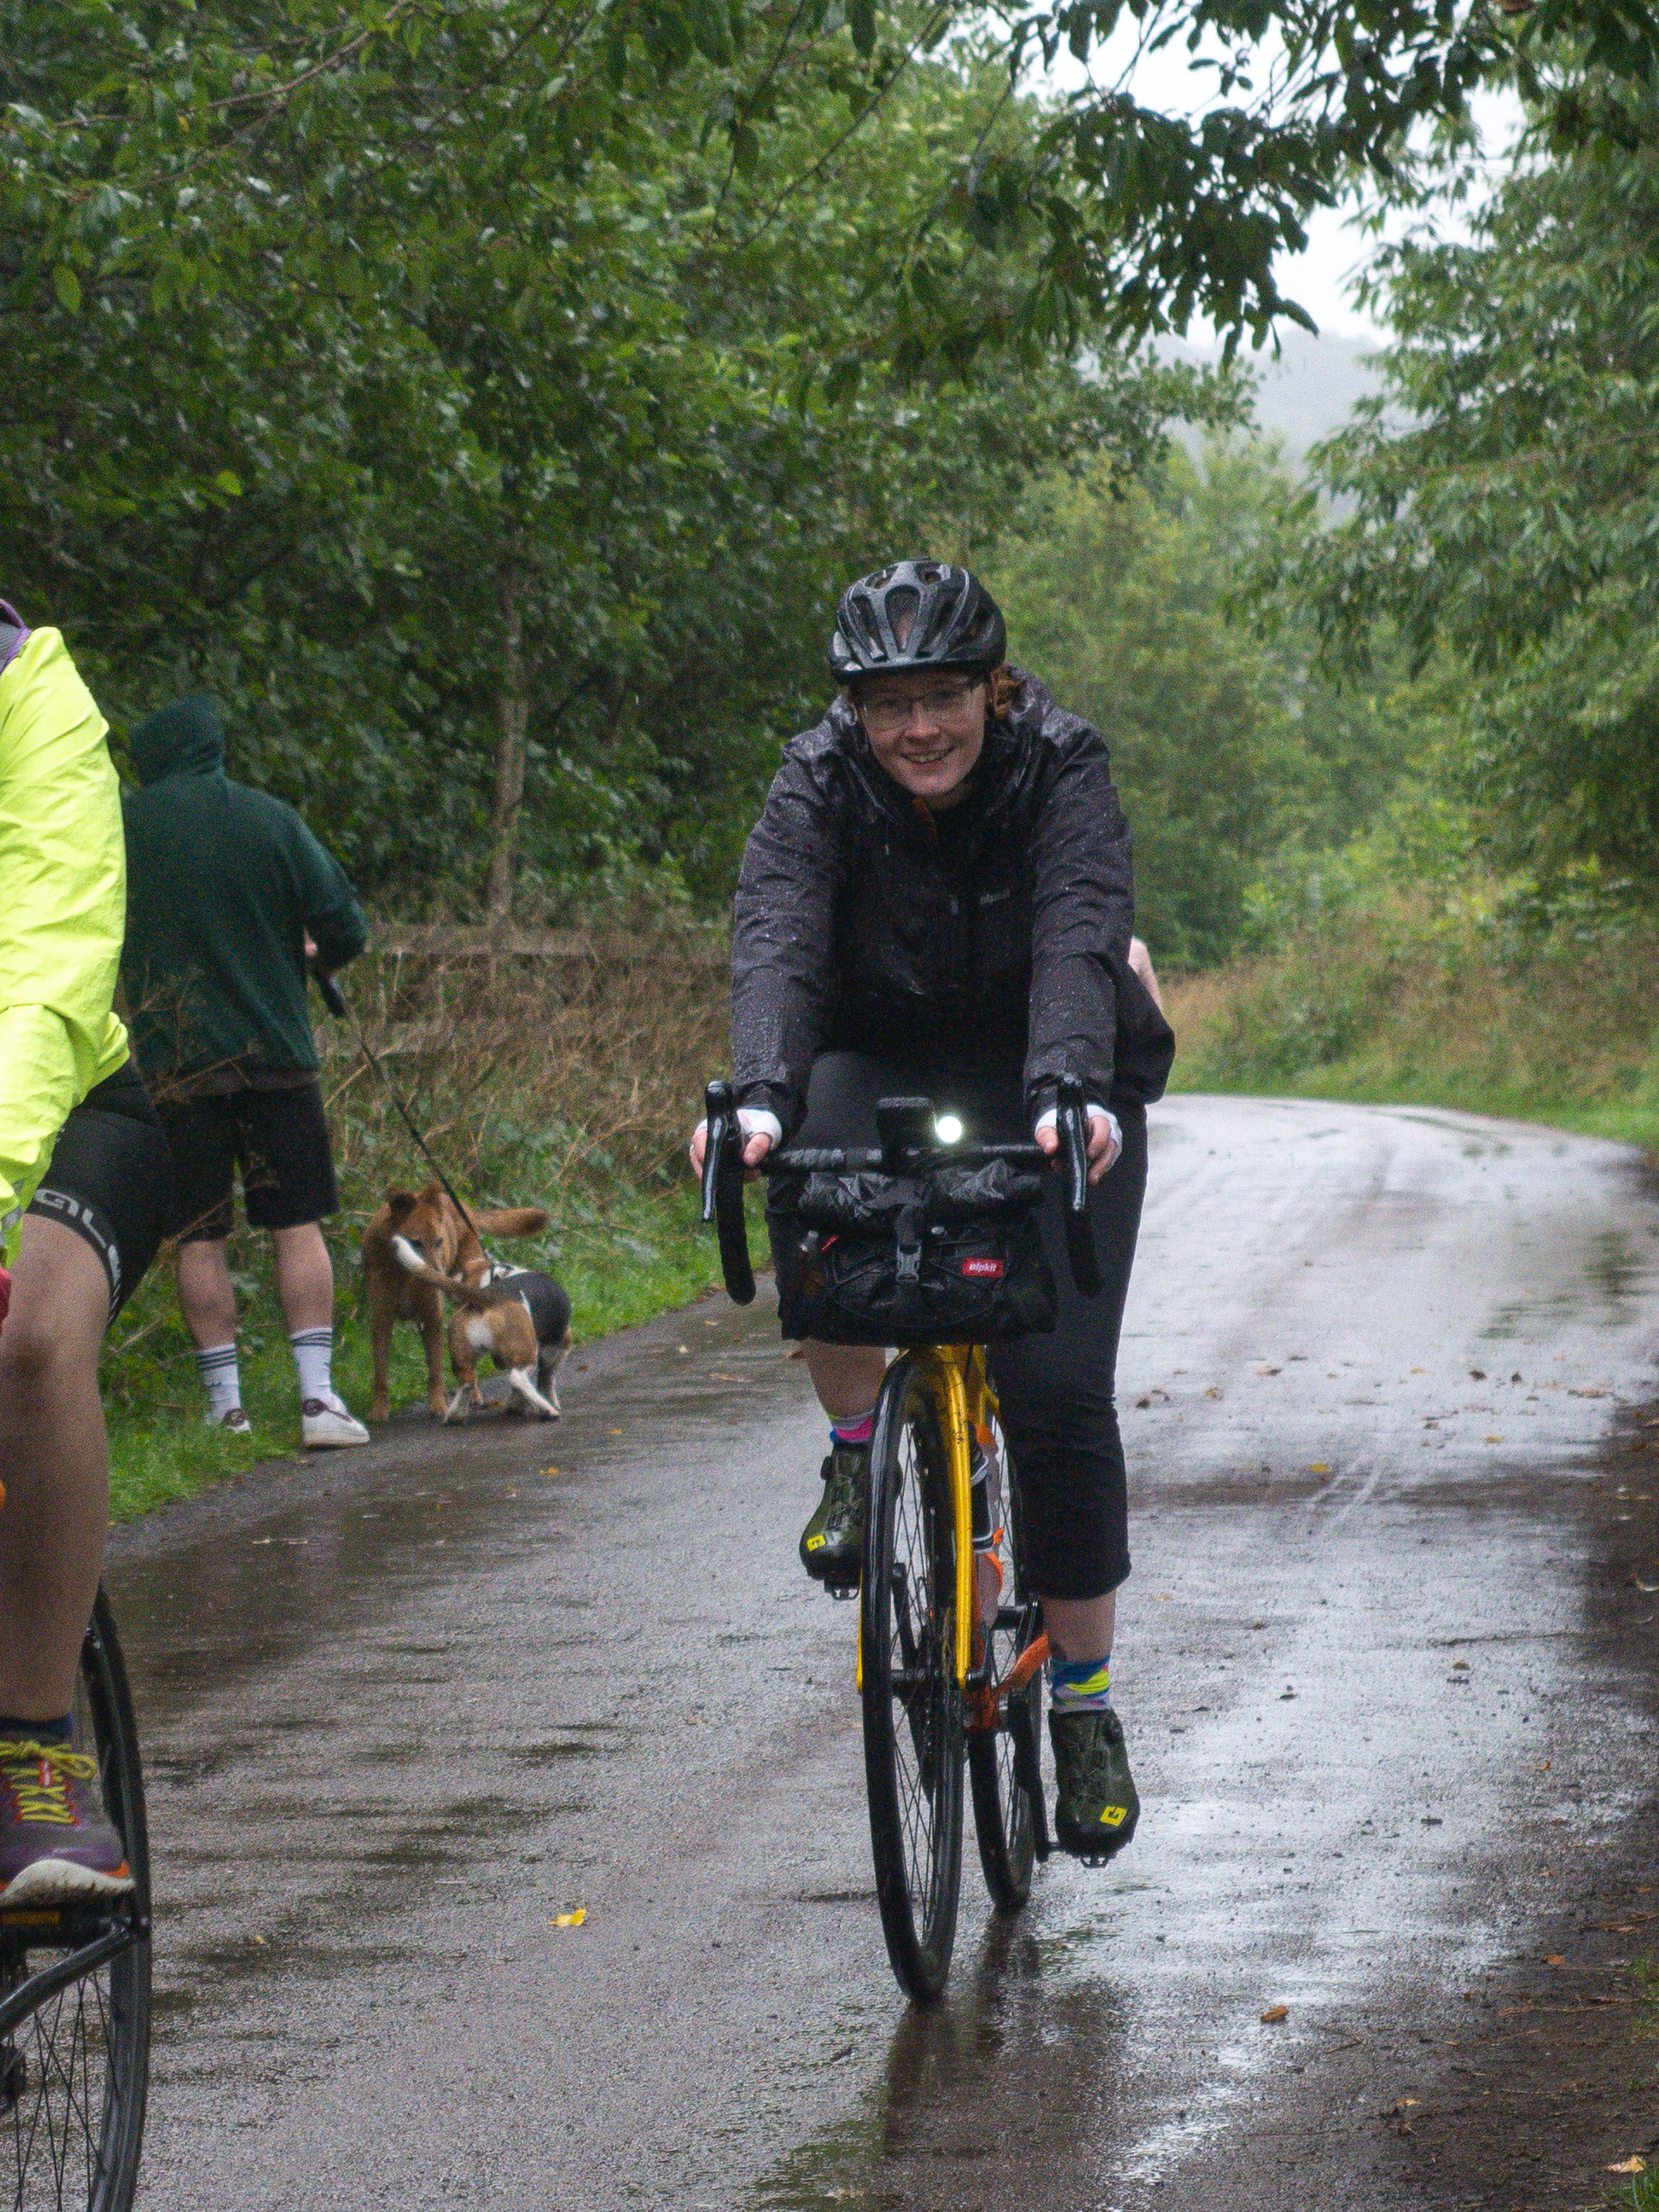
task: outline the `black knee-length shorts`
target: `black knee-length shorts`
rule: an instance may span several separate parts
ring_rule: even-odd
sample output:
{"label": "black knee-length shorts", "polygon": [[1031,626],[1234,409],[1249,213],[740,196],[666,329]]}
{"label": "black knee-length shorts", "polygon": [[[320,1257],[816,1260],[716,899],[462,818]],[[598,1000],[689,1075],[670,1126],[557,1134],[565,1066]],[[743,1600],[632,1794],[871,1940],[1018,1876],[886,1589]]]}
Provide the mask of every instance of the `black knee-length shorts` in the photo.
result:
{"label": "black knee-length shorts", "polygon": [[[1145,1112],[1137,1102],[1113,1101],[1124,1138],[1119,1159],[1091,1193],[1091,1218],[1105,1284],[1098,1298],[1084,1298],[1073,1282],[1066,1256],[1060,1179],[1052,1177],[1039,1218],[1044,1247],[1060,1297],[1055,1330],[991,1348],[990,1359],[1018,1486],[1028,1571],[1039,1594],[1083,1600],[1115,1589],[1130,1574],[1125,1466],[1115,1401],[1115,1363],[1146,1181]],[[878,1142],[874,1108],[881,1096],[924,1094],[960,1116],[968,1135],[995,1142],[1029,1139],[1020,1080],[927,1074],[852,1051],[824,1054],[812,1066],[805,1119],[792,1141],[810,1146],[873,1146]]]}

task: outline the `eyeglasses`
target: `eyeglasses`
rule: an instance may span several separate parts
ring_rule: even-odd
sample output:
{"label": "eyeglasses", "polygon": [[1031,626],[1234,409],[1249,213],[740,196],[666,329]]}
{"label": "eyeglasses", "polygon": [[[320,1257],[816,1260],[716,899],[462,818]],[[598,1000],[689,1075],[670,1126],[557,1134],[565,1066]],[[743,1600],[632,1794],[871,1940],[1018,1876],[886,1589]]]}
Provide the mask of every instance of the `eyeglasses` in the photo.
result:
{"label": "eyeglasses", "polygon": [[859,710],[868,731],[884,734],[897,733],[907,724],[915,708],[920,707],[925,719],[934,721],[946,721],[957,715],[982,688],[982,682],[977,679],[966,684],[940,684],[906,698],[888,697],[859,702]]}

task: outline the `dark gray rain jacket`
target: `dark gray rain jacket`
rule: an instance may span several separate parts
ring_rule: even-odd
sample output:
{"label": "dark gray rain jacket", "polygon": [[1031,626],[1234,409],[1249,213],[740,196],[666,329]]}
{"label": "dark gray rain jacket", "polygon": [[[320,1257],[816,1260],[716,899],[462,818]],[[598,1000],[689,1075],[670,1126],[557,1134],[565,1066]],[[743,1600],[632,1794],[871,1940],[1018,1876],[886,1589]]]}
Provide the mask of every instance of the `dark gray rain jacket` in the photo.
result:
{"label": "dark gray rain jacket", "polygon": [[1118,1106],[1161,1096],[1174,1055],[1174,1035],[1127,962],[1132,925],[1131,840],[1099,733],[1060,708],[1037,680],[1015,670],[1020,688],[1013,709],[990,728],[966,800],[936,817],[879,767],[848,701],[838,698],[817,727],[791,741],[744,856],[736,901],[732,1000],[735,1087],[741,1104],[772,1108],[789,1135],[800,1121],[811,1062],[823,1051],[851,1047],[896,1061],[923,1081],[954,1074],[1022,1075],[1032,1119],[1051,1103],[1057,1078],[1077,1074],[1091,1097]]}

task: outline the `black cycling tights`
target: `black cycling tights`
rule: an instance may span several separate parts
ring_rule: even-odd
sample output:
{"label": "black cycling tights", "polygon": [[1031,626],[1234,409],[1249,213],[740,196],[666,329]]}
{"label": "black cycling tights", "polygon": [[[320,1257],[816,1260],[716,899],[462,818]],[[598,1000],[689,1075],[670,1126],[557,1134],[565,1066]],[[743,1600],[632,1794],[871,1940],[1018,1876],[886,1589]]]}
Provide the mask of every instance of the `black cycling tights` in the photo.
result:
{"label": "black cycling tights", "polygon": [[[1044,1246],[1060,1296],[1056,1330],[991,1349],[990,1363],[1019,1489],[1028,1571],[1039,1594],[1083,1601],[1113,1591],[1130,1574],[1125,1467],[1115,1402],[1115,1362],[1146,1180],[1146,1131],[1143,1108],[1130,1101],[1114,1106],[1123,1127],[1123,1154],[1091,1195],[1091,1215],[1105,1286],[1097,1298],[1086,1299],[1074,1288],[1066,1256],[1059,1177],[1049,1177],[1040,1220]],[[816,1147],[875,1145],[874,1103],[884,1095],[928,1095],[961,1117],[969,1137],[995,1141],[1028,1139],[1020,1080],[928,1074],[849,1050],[821,1055],[810,1072],[806,1119],[792,1141]]]}

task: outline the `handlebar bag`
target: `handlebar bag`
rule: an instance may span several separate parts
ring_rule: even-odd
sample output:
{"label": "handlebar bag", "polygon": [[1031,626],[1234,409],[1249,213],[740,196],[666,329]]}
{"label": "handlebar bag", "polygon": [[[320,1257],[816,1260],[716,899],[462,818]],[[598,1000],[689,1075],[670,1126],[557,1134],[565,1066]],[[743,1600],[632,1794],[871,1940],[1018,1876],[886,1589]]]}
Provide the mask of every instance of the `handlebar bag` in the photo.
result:
{"label": "handlebar bag", "polygon": [[887,1346],[938,1343],[997,1343],[1054,1330],[1057,1310],[1054,1280],[1042,1251],[1037,1215],[1044,1188],[1039,1175],[997,1159],[978,1168],[941,1167],[914,1175],[812,1173],[774,1181],[772,1208],[776,1234],[780,1316],[785,1337]]}

